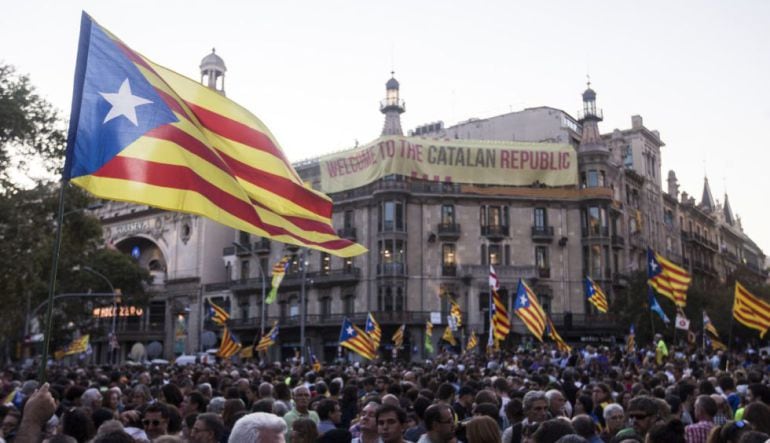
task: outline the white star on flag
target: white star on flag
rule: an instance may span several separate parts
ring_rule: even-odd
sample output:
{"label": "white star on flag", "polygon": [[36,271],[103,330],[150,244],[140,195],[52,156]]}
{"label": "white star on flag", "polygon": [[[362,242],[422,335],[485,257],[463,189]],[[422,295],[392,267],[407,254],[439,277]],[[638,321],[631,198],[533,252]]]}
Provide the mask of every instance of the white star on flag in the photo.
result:
{"label": "white star on flag", "polygon": [[528,302],[528,300],[526,296],[522,294],[520,297],[520,303],[522,306],[526,306]]}
{"label": "white star on flag", "polygon": [[352,327],[348,327],[347,332],[348,335],[352,336],[354,333],[354,329]]}
{"label": "white star on flag", "polygon": [[657,270],[658,264],[653,260],[650,261],[650,266],[653,271],[653,272]]}
{"label": "white star on flag", "polygon": [[129,80],[126,78],[120,87],[118,93],[99,93],[102,97],[112,105],[112,107],[104,119],[103,124],[111,120],[120,116],[124,116],[137,127],[138,125],[136,110],[137,106],[154,103],[146,99],[132,94]]}

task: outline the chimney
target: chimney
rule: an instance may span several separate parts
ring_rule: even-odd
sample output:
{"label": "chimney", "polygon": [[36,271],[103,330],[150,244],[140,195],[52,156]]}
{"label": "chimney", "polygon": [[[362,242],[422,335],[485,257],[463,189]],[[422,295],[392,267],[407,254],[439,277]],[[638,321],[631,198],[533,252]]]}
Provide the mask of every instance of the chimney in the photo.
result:
{"label": "chimney", "polygon": [[642,128],[643,126],[643,120],[641,116],[639,115],[635,115],[631,117],[632,125],[632,129],[637,130]]}

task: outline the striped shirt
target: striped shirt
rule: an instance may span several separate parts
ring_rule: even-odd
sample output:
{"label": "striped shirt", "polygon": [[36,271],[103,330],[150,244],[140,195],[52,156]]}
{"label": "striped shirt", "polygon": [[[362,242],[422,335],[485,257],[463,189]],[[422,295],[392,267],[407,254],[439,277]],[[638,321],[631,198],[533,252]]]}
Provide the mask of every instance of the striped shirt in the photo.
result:
{"label": "striped shirt", "polygon": [[709,420],[701,420],[694,424],[686,426],[685,431],[685,439],[687,443],[706,443],[710,430],[715,426],[713,422]]}

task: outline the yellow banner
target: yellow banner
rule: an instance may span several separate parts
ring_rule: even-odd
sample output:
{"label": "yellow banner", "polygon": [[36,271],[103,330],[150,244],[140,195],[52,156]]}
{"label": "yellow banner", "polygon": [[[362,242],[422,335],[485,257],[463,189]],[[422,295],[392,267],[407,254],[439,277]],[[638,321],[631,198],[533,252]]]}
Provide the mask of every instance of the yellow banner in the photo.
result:
{"label": "yellow banner", "polygon": [[90,335],[87,334],[73,340],[65,349],[57,351],[53,354],[55,359],[59,360],[65,356],[79,354],[87,351],[89,343]]}
{"label": "yellow banner", "polygon": [[388,175],[395,174],[418,179],[449,183],[526,186],[537,183],[549,186],[568,186],[577,184],[577,154],[571,146],[566,144],[484,141],[470,140],[442,140],[416,137],[386,136],[362,147],[325,156],[319,160],[321,180],[321,190],[326,193],[334,193],[363,186]]}

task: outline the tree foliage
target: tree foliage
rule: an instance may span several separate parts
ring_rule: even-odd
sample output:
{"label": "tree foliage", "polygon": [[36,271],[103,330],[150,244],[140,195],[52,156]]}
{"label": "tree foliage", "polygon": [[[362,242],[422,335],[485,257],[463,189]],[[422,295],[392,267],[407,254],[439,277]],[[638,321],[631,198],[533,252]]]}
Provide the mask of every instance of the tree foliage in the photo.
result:
{"label": "tree foliage", "polygon": [[[732,307],[734,298],[735,280],[739,281],[755,295],[766,300],[770,300],[770,287],[757,278],[756,274],[744,267],[740,267],[723,281],[696,275],[688,291],[685,315],[691,321],[690,330],[699,335],[702,331],[702,314],[705,310],[718,331],[723,342],[727,344],[732,328],[733,346],[743,347],[748,344],[755,346],[760,344],[759,335],[756,330],[749,329],[732,320]],[[665,325],[658,315],[651,312],[648,302],[647,272],[642,271],[631,276],[628,287],[618,291],[611,309],[619,313],[623,324],[635,324],[638,343],[650,343],[654,333],[661,333],[669,340],[673,340],[675,334],[674,327],[676,312],[673,302],[657,294],[655,296],[664,311],[671,321],[670,325]],[[686,337],[685,331],[676,331],[677,341]]]}
{"label": "tree foliage", "polygon": [[[0,64],[0,304],[3,308],[3,320],[0,324],[0,341],[5,343],[5,350],[11,349],[14,342],[23,338],[28,313],[47,299],[53,249],[57,224],[60,184],[39,180],[31,187],[21,186],[12,179],[14,168],[20,167],[22,171],[33,162],[41,162],[54,177],[63,163],[65,136],[62,123],[52,106],[38,95],[26,76],[18,76],[11,66]],[[88,194],[72,186],[65,185],[64,217],[55,293],[70,292],[106,292],[110,290],[103,280],[92,273],[72,271],[75,266],[88,266],[103,274],[135,304],[145,303],[144,283],[149,282],[149,273],[141,268],[129,257],[117,251],[104,248],[101,223],[86,209],[95,202]],[[91,323],[84,307],[97,303],[110,304],[112,300],[85,302],[81,300],[55,303],[54,346],[69,338],[62,332],[70,321],[87,333]]]}
{"label": "tree foliage", "polygon": [[10,177],[14,167],[25,172],[33,162],[38,162],[49,171],[58,172],[63,164],[63,155],[66,138],[61,119],[52,105],[38,95],[27,76],[17,74],[12,66],[0,63],[0,187],[5,190],[17,187]]}

